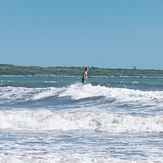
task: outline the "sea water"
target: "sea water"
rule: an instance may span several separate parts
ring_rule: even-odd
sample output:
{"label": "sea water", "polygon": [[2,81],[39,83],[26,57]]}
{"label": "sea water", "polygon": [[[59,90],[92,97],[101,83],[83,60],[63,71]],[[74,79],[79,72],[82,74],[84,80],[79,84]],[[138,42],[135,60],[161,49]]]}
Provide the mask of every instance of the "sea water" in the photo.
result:
{"label": "sea water", "polygon": [[0,76],[0,162],[3,163],[92,163],[163,163],[163,78],[132,77],[91,77],[87,80],[87,84],[82,85],[81,81],[81,77],[52,77],[42,76],[38,77],[8,76]]}

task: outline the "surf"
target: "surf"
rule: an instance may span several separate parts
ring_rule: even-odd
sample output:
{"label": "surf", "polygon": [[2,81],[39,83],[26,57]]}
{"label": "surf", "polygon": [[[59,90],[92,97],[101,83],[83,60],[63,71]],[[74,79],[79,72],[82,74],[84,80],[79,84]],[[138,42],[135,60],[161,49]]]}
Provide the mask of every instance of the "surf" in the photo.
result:
{"label": "surf", "polygon": [[79,83],[75,83],[77,84],[72,84],[66,87],[55,87],[37,88],[15,87],[7,86],[9,87],[0,87],[0,103],[1,105],[10,104],[10,105],[20,103],[29,103],[41,100],[45,100],[49,98],[69,98],[73,101],[80,100],[92,99],[96,98],[99,99],[103,98],[102,99],[107,102],[113,101],[117,103],[125,104],[125,103],[129,105],[129,104],[138,105],[138,104],[143,105],[147,104],[147,103],[152,105],[163,104],[163,91],[144,91],[125,88],[112,88],[104,86],[99,86],[101,85],[94,86],[90,84],[83,85]]}
{"label": "surf", "polygon": [[110,114],[103,112],[93,112],[95,111],[82,113],[82,112],[73,113],[63,112],[59,112],[57,113],[46,110],[38,111],[29,111],[26,110],[22,111],[0,111],[0,129],[24,130],[35,131],[51,131],[55,130],[66,131],[87,130],[111,132],[123,132],[163,132],[163,127],[162,129],[163,121],[163,116],[145,116],[147,117],[141,116],[122,115],[114,114]]}

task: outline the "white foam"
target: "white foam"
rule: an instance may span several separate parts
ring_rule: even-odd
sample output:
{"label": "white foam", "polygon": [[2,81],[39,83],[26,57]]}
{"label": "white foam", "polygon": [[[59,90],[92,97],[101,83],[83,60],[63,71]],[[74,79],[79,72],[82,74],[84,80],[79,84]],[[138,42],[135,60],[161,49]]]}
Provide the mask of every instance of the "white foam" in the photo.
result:
{"label": "white foam", "polygon": [[6,80],[0,80],[0,82],[12,82],[14,81]]}
{"label": "white foam", "polygon": [[44,83],[56,83],[56,81],[44,81]]}
{"label": "white foam", "polygon": [[17,87],[11,87],[7,86],[9,87],[0,87],[0,104],[7,103],[15,103],[17,99],[18,100],[23,99],[25,97],[26,100],[29,100],[29,97],[27,95],[36,90],[37,90],[37,88],[33,88]]}
{"label": "white foam", "polygon": [[135,81],[133,82],[132,83],[132,84],[136,84],[140,83]]}
{"label": "white foam", "polygon": [[80,113],[80,112],[72,114],[66,113],[68,112],[60,113],[52,113],[54,112],[43,110],[45,111],[0,111],[0,129],[24,130],[60,130],[64,131],[77,130],[92,130],[96,131],[119,132],[163,132],[163,116],[152,116],[142,117],[140,116],[138,117],[127,115],[108,114],[104,112],[103,113],[93,112]]}
{"label": "white foam", "polygon": [[51,88],[46,88],[42,89],[40,93],[37,93],[31,98],[34,102],[36,100],[40,100],[46,98],[54,96],[60,94],[58,93],[64,89],[60,88],[50,87]]}
{"label": "white foam", "polygon": [[74,100],[84,99],[85,98],[100,97],[104,97],[105,99],[114,100],[119,103],[124,103],[131,104],[129,103],[136,104],[144,104],[154,104],[152,105],[159,104],[157,103],[163,104],[163,91],[143,91],[124,88],[111,88],[103,86],[97,85],[99,86],[93,86],[89,84],[85,85],[77,84],[72,84],[71,86],[58,88],[54,87],[46,88],[35,88],[15,87],[0,87],[0,104],[9,103],[14,103],[27,101],[31,100],[32,101],[38,100],[54,96],[63,97],[67,97],[67,96]]}
{"label": "white foam", "polygon": [[[25,163],[23,162],[30,163],[156,163],[156,161],[153,161],[149,159],[147,160],[139,160],[141,159],[135,160],[127,160],[115,158],[106,157],[104,158],[93,158],[86,155],[82,155],[74,154],[75,155],[67,156],[68,157],[56,156],[52,155],[46,156],[22,156],[8,156],[0,155],[0,162],[3,163]],[[157,161],[157,163],[161,163],[161,161]]]}
{"label": "white foam", "polygon": [[61,97],[65,96],[69,96],[73,99],[76,100],[86,98],[102,96],[106,98],[107,99],[113,99],[117,101],[118,102],[125,103],[123,102],[136,103],[134,104],[141,103],[147,103],[163,102],[163,91],[143,91],[130,89],[124,88],[111,88],[103,86],[97,85],[99,86],[93,86],[89,84],[81,86],[82,85],[76,84],[72,84],[74,85],[69,86],[64,92],[59,95]]}
{"label": "white foam", "polygon": [[10,104],[29,101],[33,101],[42,99],[57,95],[59,92],[65,89],[64,87],[62,88],[49,87],[47,88],[33,88],[17,87],[0,87],[0,104],[4,104],[8,103]]}

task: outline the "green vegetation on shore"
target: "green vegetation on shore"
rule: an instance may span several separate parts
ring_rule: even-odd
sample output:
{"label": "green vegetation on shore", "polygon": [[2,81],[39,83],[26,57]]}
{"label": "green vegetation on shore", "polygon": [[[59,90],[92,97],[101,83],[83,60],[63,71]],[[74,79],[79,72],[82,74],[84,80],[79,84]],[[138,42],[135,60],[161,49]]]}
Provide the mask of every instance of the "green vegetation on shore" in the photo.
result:
{"label": "green vegetation on shore", "polygon": [[[45,67],[27,66],[18,66],[6,64],[0,64],[0,75],[39,75],[37,74],[45,75],[51,75],[70,76],[82,76],[83,73],[85,68],[83,67]],[[118,68],[119,69],[105,68],[90,67],[90,72],[89,70],[88,76],[152,76],[154,77],[163,76],[163,70],[141,69],[135,69],[137,68],[129,69],[124,69]]]}

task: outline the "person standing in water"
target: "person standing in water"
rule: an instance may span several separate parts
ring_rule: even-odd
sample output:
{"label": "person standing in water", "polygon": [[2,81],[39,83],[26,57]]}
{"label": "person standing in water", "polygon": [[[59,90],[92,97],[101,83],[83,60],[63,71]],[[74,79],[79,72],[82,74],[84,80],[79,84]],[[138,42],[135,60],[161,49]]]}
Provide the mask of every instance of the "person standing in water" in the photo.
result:
{"label": "person standing in water", "polygon": [[87,73],[89,70],[88,66],[87,68],[86,66],[84,73],[83,74],[82,83],[86,83],[86,79],[89,79],[87,77]]}

